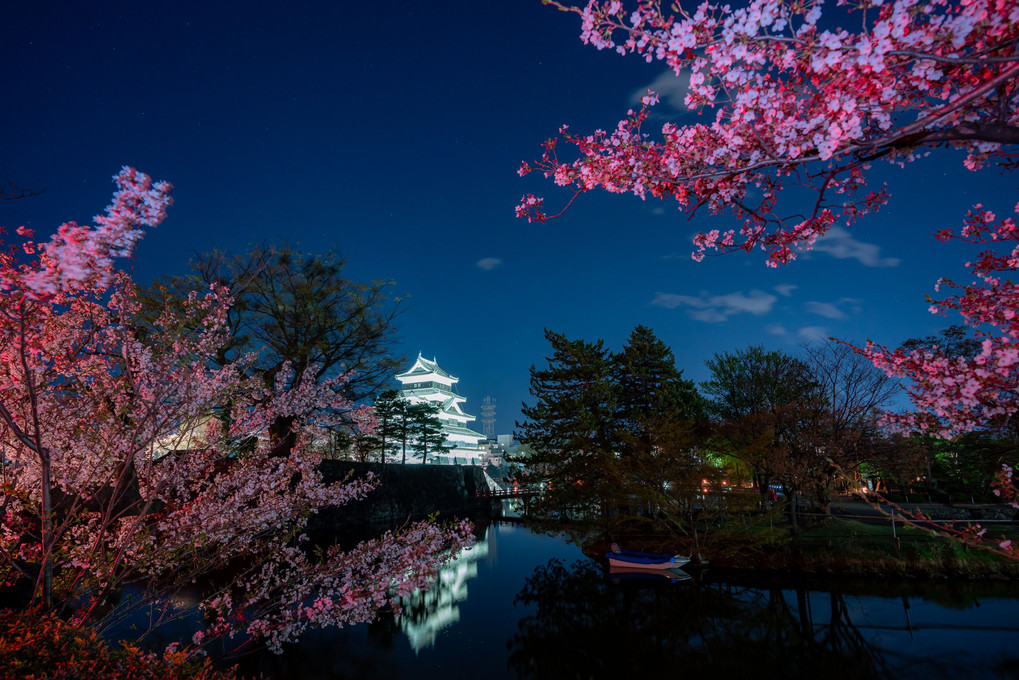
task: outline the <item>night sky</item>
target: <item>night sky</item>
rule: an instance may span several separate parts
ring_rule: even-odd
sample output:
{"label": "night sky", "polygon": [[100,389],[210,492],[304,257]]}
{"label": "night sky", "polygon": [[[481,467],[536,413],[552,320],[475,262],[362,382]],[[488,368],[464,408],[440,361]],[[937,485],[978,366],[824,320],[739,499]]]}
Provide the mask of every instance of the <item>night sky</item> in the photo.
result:
{"label": "night sky", "polygon": [[887,181],[892,202],[878,214],[819,243],[815,252],[780,270],[767,269],[762,253],[690,261],[690,237],[699,229],[734,227],[729,218],[704,215],[689,223],[672,204],[601,193],[585,195],[562,217],[540,226],[514,218],[514,207],[524,192],[544,195],[551,209],[569,198],[539,176],[517,177],[519,163],[540,156],[540,144],[566,122],[577,133],[612,127],[649,85],[665,91],[656,121],[689,119],[669,105],[677,83],[660,64],[598,51],[579,42],[580,20],[534,1],[454,2],[439,3],[23,2],[6,6],[0,32],[5,105],[0,110],[0,181],[46,191],[38,197],[0,203],[0,225],[34,227],[41,238],[69,219],[85,223],[108,204],[118,168],[128,164],[175,186],[169,219],[143,239],[133,267],[138,281],[184,272],[192,253],[214,247],[243,252],[250,243],[282,239],[313,253],[334,247],[347,258],[353,280],[393,279],[393,293],[408,296],[400,326],[401,347],[410,360],[420,351],[459,378],[467,412],[478,414],[485,395],[497,399],[497,432],[509,433],[527,395],[528,368],[548,356],[544,327],[620,349],[635,324],[646,324],[672,347],[687,378],[706,379],[705,358],[756,343],[795,353],[801,341],[830,336],[861,342],[869,338],[892,345],[945,328],[957,319],[931,316],[925,298],[940,275],[969,282],[963,263],[977,251],[933,241],[935,229],[958,226],[969,205],[980,202],[1004,216],[1016,204],[1015,180],[992,170],[968,173],[959,154],[943,150],[904,168],[880,164],[871,175],[874,188]]}

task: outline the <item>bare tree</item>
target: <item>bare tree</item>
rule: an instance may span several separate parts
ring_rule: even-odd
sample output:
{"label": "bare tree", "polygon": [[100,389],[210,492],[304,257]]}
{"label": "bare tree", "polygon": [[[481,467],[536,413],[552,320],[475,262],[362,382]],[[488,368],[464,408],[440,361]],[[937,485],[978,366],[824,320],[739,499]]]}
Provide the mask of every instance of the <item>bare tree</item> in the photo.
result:
{"label": "bare tree", "polygon": [[37,196],[45,192],[45,189],[27,189],[19,186],[10,180],[0,181],[0,201],[17,200]]}
{"label": "bare tree", "polygon": [[828,459],[848,473],[856,470],[865,457],[871,445],[879,436],[876,420],[881,411],[890,407],[902,387],[872,364],[869,360],[846,345],[832,340],[823,343],[803,345],[803,356],[826,406],[819,414],[817,434],[819,438],[818,444]]}

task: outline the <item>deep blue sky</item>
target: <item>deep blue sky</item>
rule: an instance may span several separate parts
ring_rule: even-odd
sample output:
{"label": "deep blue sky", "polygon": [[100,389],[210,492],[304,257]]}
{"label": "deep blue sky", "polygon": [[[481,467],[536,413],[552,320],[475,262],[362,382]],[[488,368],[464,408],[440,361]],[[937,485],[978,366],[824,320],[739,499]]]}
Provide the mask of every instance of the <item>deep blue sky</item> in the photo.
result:
{"label": "deep blue sky", "polygon": [[[869,338],[894,345],[956,322],[929,315],[925,299],[939,275],[969,281],[961,265],[974,251],[937,243],[929,236],[940,227],[957,227],[969,204],[980,201],[1004,215],[1016,202],[1015,182],[993,170],[970,174],[956,155],[943,151],[903,169],[879,165],[872,183],[889,182],[891,205],[787,268],[767,270],[760,255],[690,260],[690,237],[698,228],[730,228],[729,220],[704,216],[688,223],[671,204],[593,193],[544,227],[515,219],[513,208],[523,193],[537,193],[554,206],[568,198],[535,175],[521,180],[516,173],[520,161],[540,155],[540,143],[566,122],[578,133],[611,126],[666,68],[582,46],[578,19],[530,0],[498,2],[288,3],[248,2],[24,2],[5,8],[0,37],[4,105],[0,110],[0,179],[47,191],[28,200],[0,203],[0,225],[32,225],[42,236],[68,220],[87,221],[110,201],[112,176],[125,163],[174,184],[175,203],[166,222],[145,237],[134,265],[138,281],[184,271],[191,253],[215,246],[239,251],[265,239],[286,239],[311,252],[335,246],[347,257],[352,279],[393,279],[396,294],[409,295],[399,335],[409,359],[420,351],[460,378],[467,411],[477,414],[483,396],[497,399],[498,433],[510,432],[527,395],[528,368],[548,356],[544,327],[620,348],[635,324],[647,324],[671,347],[688,378],[706,379],[705,358],[756,343],[795,353],[801,340],[831,335],[859,342]],[[675,116],[664,97],[660,116]]]}

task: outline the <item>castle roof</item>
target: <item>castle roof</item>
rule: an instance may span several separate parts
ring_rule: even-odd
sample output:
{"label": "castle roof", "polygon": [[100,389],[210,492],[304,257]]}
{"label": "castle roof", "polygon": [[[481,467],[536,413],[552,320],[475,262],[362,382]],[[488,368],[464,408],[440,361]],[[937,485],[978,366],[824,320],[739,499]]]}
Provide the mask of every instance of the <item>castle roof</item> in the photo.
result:
{"label": "castle roof", "polygon": [[444,412],[463,416],[474,419],[474,416],[467,415],[460,407],[460,403],[466,400],[460,396],[448,399],[442,404],[441,409]]}
{"label": "castle roof", "polygon": [[396,376],[396,379],[422,377],[428,375],[437,375],[448,379],[455,383],[460,379],[449,374],[439,367],[435,359],[429,360],[425,359],[419,351],[418,356],[411,368],[404,372]]}

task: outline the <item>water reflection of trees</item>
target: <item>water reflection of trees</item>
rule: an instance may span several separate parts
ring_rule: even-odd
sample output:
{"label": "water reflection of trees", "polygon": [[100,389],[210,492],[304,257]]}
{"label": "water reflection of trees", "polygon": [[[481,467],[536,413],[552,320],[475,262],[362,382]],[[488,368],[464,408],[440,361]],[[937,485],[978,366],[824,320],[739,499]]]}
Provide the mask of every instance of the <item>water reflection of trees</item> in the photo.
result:
{"label": "water reflection of trees", "polygon": [[731,586],[610,581],[598,565],[585,560],[568,567],[554,559],[546,565],[538,567],[517,596],[516,603],[535,607],[535,612],[519,621],[518,633],[510,640],[508,666],[522,678],[605,677],[612,673],[659,672],[668,676],[701,672],[722,678],[738,673],[781,672],[782,677],[867,678],[888,677],[883,652],[870,644],[853,622],[843,596],[833,593],[825,621],[814,621],[806,590],[797,591],[797,605],[792,607],[781,589],[755,589]]}

